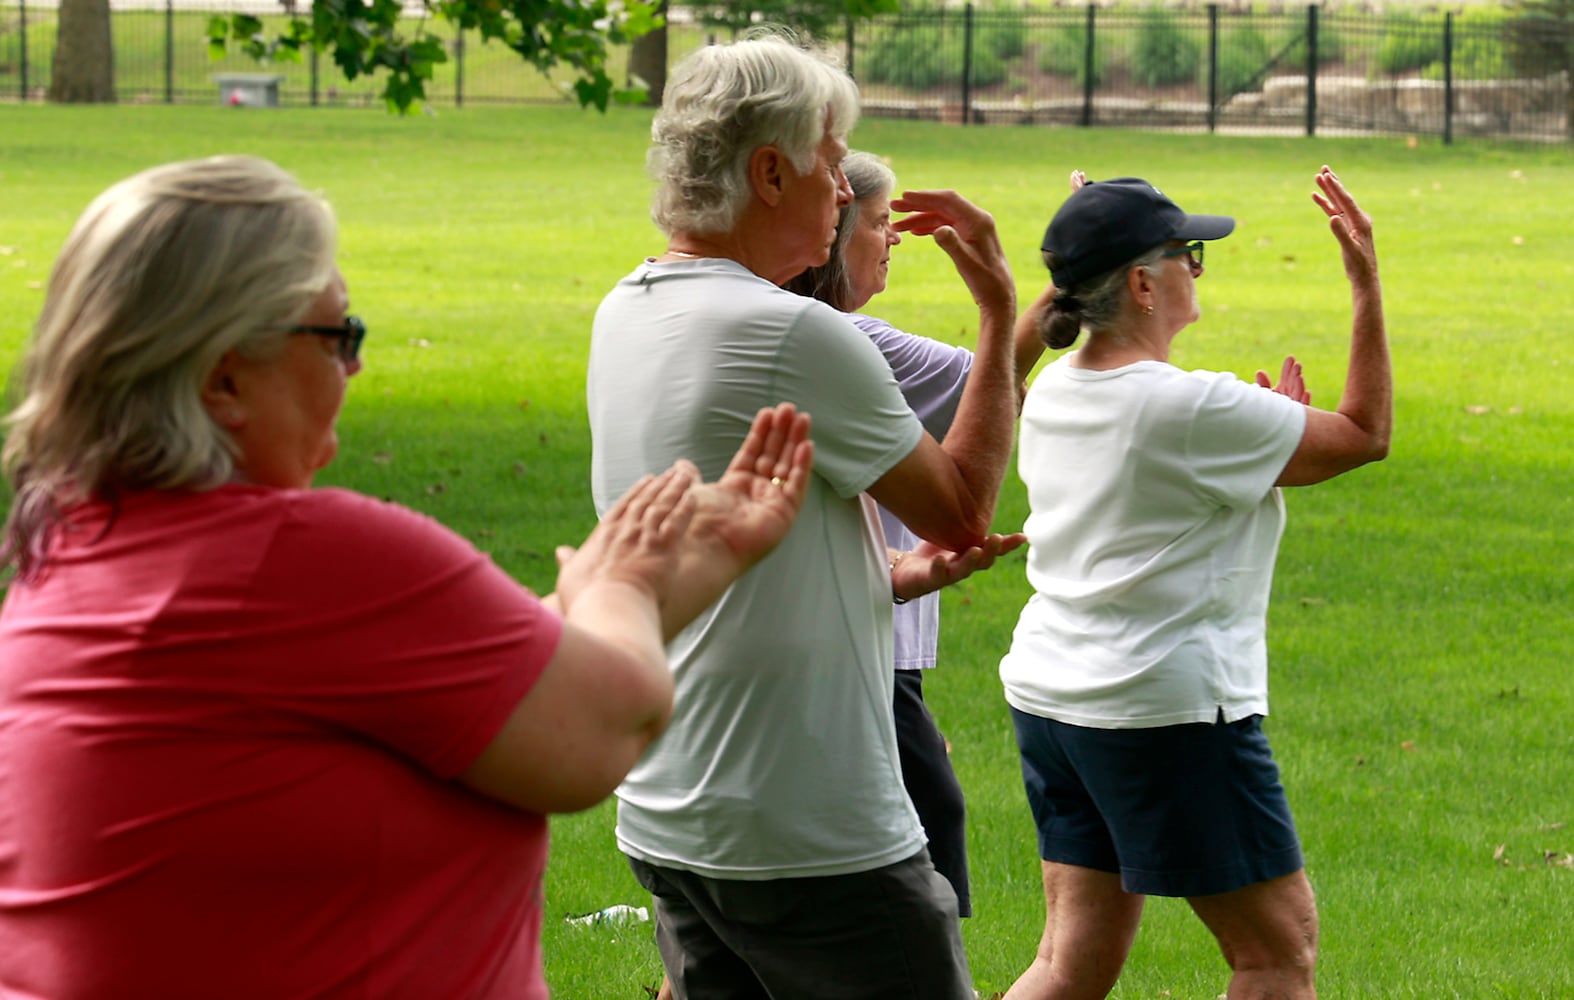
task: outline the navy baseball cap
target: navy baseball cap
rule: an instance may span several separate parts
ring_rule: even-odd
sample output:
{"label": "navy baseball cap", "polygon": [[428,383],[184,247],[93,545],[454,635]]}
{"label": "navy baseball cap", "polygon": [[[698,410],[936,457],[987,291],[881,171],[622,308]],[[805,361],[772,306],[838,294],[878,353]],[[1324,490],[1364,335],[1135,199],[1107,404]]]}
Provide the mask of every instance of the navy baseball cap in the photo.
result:
{"label": "navy baseball cap", "polygon": [[1113,269],[1168,241],[1217,240],[1233,232],[1235,220],[1229,216],[1189,215],[1152,184],[1139,178],[1128,177],[1088,183],[1070,196],[1057,212],[1045,232],[1041,250],[1055,255],[1056,265],[1050,268],[1055,287],[1066,290]]}

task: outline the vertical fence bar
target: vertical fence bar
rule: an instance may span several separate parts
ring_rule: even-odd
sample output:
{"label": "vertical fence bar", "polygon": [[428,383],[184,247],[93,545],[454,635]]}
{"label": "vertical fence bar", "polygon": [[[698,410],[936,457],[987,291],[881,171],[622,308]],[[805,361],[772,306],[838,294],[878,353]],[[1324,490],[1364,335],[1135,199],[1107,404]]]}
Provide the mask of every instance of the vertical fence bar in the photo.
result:
{"label": "vertical fence bar", "polygon": [[455,108],[462,108],[464,101],[464,87],[465,41],[464,30],[461,26],[456,32],[454,47],[456,64],[455,69]]}
{"label": "vertical fence bar", "polygon": [[1453,32],[1454,16],[1452,11],[1445,13],[1443,36],[1444,98],[1444,120],[1443,141],[1445,145],[1451,144],[1453,136],[1454,96],[1453,77]]}
{"label": "vertical fence bar", "polygon": [[1095,80],[1095,34],[1096,6],[1090,2],[1086,10],[1085,30],[1083,103],[1080,124],[1084,127],[1091,126],[1093,118],[1093,99]]}
{"label": "vertical fence bar", "polygon": [[1208,130],[1211,134],[1216,131],[1219,101],[1218,94],[1219,42],[1219,7],[1216,2],[1208,4],[1209,39],[1208,44],[1208,107],[1207,120]]}
{"label": "vertical fence bar", "polygon": [[1308,137],[1315,136],[1317,107],[1316,91],[1318,56],[1318,7],[1313,4],[1307,6],[1307,83],[1305,132]]}
{"label": "vertical fence bar", "polygon": [[961,88],[961,101],[962,105],[961,124],[965,126],[970,123],[972,116],[971,88],[974,32],[974,5],[970,1],[964,8],[963,58]]}
{"label": "vertical fence bar", "polygon": [[28,79],[29,71],[27,29],[27,15],[26,0],[20,0],[19,7],[20,11],[19,32],[20,52],[19,99],[24,102],[28,99]]}
{"label": "vertical fence bar", "polygon": [[166,104],[174,104],[174,9],[173,0],[166,0],[165,9],[164,95]]}
{"label": "vertical fence bar", "polygon": [[319,52],[314,44],[310,50],[309,65],[309,100],[310,106],[315,107],[319,105]]}
{"label": "vertical fence bar", "polygon": [[845,54],[846,70],[849,76],[856,80],[855,61],[855,24],[853,16],[849,15],[845,18]]}

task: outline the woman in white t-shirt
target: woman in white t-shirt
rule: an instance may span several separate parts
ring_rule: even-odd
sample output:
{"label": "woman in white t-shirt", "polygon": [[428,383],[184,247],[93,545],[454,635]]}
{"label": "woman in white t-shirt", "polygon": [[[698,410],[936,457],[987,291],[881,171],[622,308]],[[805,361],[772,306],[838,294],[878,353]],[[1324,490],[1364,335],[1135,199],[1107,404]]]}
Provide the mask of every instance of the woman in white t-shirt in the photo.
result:
{"label": "woman in white t-shirt", "polygon": [[1049,347],[1068,348],[1085,329],[1085,344],[1048,366],[1030,389],[1023,411],[1018,463],[1030,500],[1028,577],[1035,591],[1022,613],[1000,671],[1015,723],[1026,787],[1039,835],[1048,916],[1036,958],[1007,994],[1008,1000],[1050,1000],[1105,996],[1119,977],[1148,894],[1184,897],[1216,937],[1233,973],[1229,996],[1314,997],[1317,915],[1298,840],[1260,718],[1267,714],[1266,607],[1285,513],[1278,486],[1311,485],[1386,456],[1391,428],[1391,379],[1371,223],[1331,170],[1322,168],[1314,195],[1340,247],[1354,302],[1350,366],[1337,410],[1312,409],[1296,359],[1287,357],[1277,386],[1260,370],[1253,385],[1226,373],[1185,372],[1169,363],[1170,344],[1200,313],[1196,292],[1205,244],[1234,230],[1229,217],[1189,215],[1148,182],[1131,177],[1086,184],[1066,201],[1047,229],[1042,249],[1057,291],[1041,323]]}

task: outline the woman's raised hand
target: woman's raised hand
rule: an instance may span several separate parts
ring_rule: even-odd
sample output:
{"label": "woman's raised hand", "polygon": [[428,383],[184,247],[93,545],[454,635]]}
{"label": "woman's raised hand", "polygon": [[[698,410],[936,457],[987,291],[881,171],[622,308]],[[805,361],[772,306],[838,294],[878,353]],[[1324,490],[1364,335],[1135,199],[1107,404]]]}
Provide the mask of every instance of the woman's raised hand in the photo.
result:
{"label": "woman's raised hand", "polygon": [[1371,219],[1359,206],[1330,167],[1325,164],[1314,178],[1320,191],[1312,193],[1313,200],[1329,217],[1331,230],[1341,246],[1346,273],[1352,284],[1374,279],[1378,273]]}
{"label": "woman's raised hand", "polygon": [[911,213],[892,224],[896,231],[931,237],[950,256],[979,307],[1015,310],[1015,284],[992,215],[953,190],[906,191],[890,203],[893,211]]}

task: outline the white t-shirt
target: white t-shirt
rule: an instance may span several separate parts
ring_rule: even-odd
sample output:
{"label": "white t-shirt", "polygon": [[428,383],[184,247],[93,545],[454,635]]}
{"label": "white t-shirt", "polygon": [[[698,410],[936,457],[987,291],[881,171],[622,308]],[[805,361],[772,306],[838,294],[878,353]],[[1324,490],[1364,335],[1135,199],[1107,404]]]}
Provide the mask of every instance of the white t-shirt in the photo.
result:
{"label": "white t-shirt", "polygon": [[889,573],[874,504],[861,494],[916,447],[922,432],[878,349],[842,315],[824,304],[783,291],[732,261],[716,260],[641,265],[605,298],[595,317],[587,382],[594,500],[602,513],[638,477],[689,457],[710,481],[721,474],[760,408],[789,400],[811,415],[816,463],[805,504],[787,538],[669,646],[677,693],[673,720],[619,788],[618,843],[632,857],[717,878],[752,879],[843,874],[882,867],[916,854],[926,841],[902,785],[892,715],[893,675]]}
{"label": "white t-shirt", "polygon": [[1150,360],[1106,372],[1075,368],[1063,357],[1038,376],[1024,403],[1019,448],[1019,472],[1029,491],[1028,577],[1036,592],[1023,610],[1000,671],[1008,702],[1021,711],[1075,725],[1099,728],[1138,728],[1213,721],[1222,709],[1226,721],[1267,713],[1266,610],[1285,507],[1274,483],[1300,441],[1306,418],[1303,405],[1226,373],[1190,372]]}

